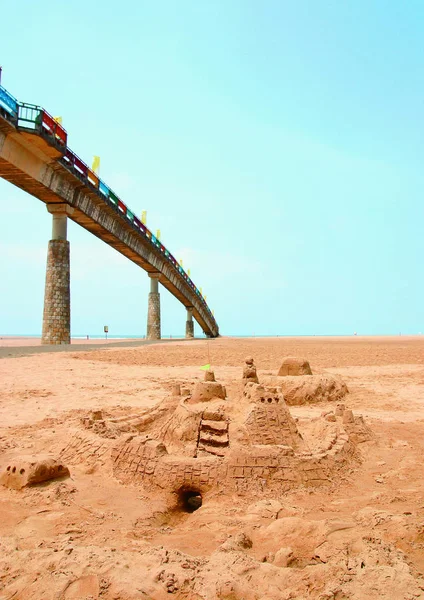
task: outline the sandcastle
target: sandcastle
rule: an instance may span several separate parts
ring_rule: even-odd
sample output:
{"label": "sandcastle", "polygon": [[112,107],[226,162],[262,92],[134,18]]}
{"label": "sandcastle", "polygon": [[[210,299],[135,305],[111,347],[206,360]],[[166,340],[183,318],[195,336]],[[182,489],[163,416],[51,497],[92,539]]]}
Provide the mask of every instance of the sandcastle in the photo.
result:
{"label": "sandcastle", "polygon": [[312,440],[306,424],[300,428],[291,414],[280,385],[259,385],[253,359],[248,358],[243,371],[242,392],[227,396],[226,387],[216,381],[214,371],[206,371],[204,381],[199,381],[192,387],[174,386],[174,393],[153,409],[140,415],[128,416],[119,421],[114,419],[113,427],[132,433],[114,440],[94,438],[94,433],[77,434],[63,451],[61,459],[71,461],[90,460],[91,454],[112,458],[113,475],[122,482],[162,489],[166,493],[202,494],[212,491],[250,495],[275,496],[297,486],[314,486],[329,483],[335,473],[349,463],[358,459],[355,443],[369,439],[369,431],[361,417],[355,417],[343,406],[312,421],[311,428],[319,428],[319,435]]}

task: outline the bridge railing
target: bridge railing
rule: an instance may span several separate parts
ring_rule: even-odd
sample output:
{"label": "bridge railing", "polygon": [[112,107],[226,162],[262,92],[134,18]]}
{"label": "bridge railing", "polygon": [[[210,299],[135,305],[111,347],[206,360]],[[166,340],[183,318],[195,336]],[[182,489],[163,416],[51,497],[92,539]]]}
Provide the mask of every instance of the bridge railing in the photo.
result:
{"label": "bridge railing", "polygon": [[44,108],[32,104],[19,102],[4,88],[0,85],[0,114],[13,123],[18,129],[40,135],[48,142],[63,152],[63,156],[58,161],[83,182],[90,187],[119,214],[124,218],[162,254],[186,282],[197,296],[213,319],[213,315],[202,294],[175,258],[166,248],[107,185],[102,181],[92,169],[67,147],[67,132]]}
{"label": "bridge railing", "polygon": [[18,103],[18,127],[25,130],[33,132],[37,132],[53,141],[55,146],[64,151],[67,145],[67,131],[44,109],[36,105],[25,103]]}

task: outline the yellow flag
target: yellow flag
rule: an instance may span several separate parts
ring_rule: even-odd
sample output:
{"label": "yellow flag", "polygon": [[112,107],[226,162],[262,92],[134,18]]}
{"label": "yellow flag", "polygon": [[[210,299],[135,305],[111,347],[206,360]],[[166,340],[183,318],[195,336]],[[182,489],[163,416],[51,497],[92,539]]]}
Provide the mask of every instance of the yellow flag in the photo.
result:
{"label": "yellow flag", "polygon": [[147,211],[145,210],[143,210],[141,216],[141,220],[144,225],[146,225],[147,219]]}
{"label": "yellow flag", "polygon": [[157,240],[161,240],[160,239],[161,232],[159,228],[156,232],[156,236]]}
{"label": "yellow flag", "polygon": [[212,314],[214,317],[214,310],[212,310]]}
{"label": "yellow flag", "polygon": [[92,170],[96,173],[98,173],[100,166],[100,158],[99,156],[95,156],[93,157]]}
{"label": "yellow flag", "polygon": [[202,291],[202,287],[200,287],[199,290],[201,295],[203,295]]}
{"label": "yellow flag", "polygon": [[206,364],[206,365],[200,367],[200,370],[208,371],[209,370],[211,366],[210,364]]}
{"label": "yellow flag", "polygon": [[204,297],[205,303],[207,299],[207,298],[206,294]]}
{"label": "yellow flag", "polygon": [[61,125],[62,125],[62,122],[63,120],[61,116],[55,116],[57,117],[53,117],[55,121]]}
{"label": "yellow flag", "polygon": [[180,259],[179,262],[179,263],[182,268],[183,264],[183,259]]}
{"label": "yellow flag", "polygon": [[191,273],[190,269],[187,270],[187,274],[190,278]]}

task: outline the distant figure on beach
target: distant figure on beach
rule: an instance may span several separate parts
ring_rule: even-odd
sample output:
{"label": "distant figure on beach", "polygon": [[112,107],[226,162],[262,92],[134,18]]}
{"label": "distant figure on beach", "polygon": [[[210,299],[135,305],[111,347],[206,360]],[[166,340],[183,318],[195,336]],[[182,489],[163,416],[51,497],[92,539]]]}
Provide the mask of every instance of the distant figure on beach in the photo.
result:
{"label": "distant figure on beach", "polygon": [[87,334],[86,339],[89,340],[89,335],[88,336]]}

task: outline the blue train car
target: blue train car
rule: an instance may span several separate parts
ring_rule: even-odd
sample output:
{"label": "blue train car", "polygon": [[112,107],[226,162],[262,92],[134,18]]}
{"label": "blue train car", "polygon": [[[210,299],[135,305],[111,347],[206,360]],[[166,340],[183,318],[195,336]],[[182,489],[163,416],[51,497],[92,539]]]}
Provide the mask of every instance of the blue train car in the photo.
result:
{"label": "blue train car", "polygon": [[5,118],[15,124],[17,123],[18,117],[18,103],[16,99],[0,85],[0,114]]}

